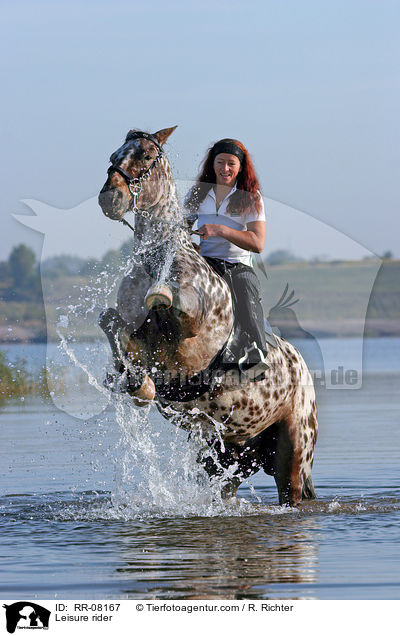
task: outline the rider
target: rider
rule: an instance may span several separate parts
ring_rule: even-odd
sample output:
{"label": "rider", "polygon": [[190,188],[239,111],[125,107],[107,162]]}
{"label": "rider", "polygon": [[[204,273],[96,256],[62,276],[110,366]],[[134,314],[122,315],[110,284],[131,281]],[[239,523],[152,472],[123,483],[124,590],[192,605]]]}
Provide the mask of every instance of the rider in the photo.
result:
{"label": "rider", "polygon": [[265,244],[266,230],[264,207],[259,185],[249,153],[242,143],[234,139],[221,139],[209,149],[196,182],[187,195],[184,203],[189,224],[193,224],[197,219],[200,236],[200,253],[217,273],[224,277],[231,289],[234,306],[235,321],[241,335],[225,354],[223,362],[228,363],[237,362],[244,354],[243,348],[246,344],[247,354],[242,361],[241,369],[252,379],[258,379],[268,366],[265,359],[267,352],[265,338],[264,322],[260,294],[260,284],[252,265],[252,253],[262,253]]}

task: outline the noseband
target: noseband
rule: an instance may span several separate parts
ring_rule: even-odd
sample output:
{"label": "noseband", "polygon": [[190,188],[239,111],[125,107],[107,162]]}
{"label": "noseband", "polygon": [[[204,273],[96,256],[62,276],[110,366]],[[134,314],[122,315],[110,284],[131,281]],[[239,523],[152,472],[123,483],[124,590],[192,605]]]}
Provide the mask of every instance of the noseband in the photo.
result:
{"label": "noseband", "polygon": [[138,177],[134,177],[121,168],[121,167],[113,163],[108,169],[109,176],[113,172],[118,172],[124,179],[127,185],[133,201],[132,211],[137,213],[138,209],[137,202],[142,189],[142,183],[149,178],[151,172],[158,164],[161,158],[164,154],[162,148],[154,136],[148,133],[140,132],[129,134],[129,141],[133,139],[146,139],[152,142],[158,149],[158,153],[152,164]]}

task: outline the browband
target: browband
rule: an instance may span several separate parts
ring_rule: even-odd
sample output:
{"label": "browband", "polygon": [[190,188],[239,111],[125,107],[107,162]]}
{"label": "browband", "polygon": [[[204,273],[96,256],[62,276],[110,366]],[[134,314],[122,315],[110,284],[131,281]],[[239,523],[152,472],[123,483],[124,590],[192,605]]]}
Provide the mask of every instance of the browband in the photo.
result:
{"label": "browband", "polygon": [[134,131],[127,134],[126,141],[128,141],[134,139],[139,139],[141,138],[146,139],[154,143],[161,153],[162,152],[163,152],[162,148],[158,141],[157,140],[152,134],[144,132],[139,132]]}

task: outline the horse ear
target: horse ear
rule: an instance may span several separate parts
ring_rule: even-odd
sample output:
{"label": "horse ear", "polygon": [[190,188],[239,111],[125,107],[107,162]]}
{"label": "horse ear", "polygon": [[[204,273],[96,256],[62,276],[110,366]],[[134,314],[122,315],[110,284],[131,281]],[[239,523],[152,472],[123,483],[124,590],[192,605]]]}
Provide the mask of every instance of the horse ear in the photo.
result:
{"label": "horse ear", "polygon": [[173,127],[162,129],[152,135],[156,138],[160,145],[163,145],[169,137],[177,127],[178,126],[173,126]]}
{"label": "horse ear", "polygon": [[125,143],[129,140],[130,136],[135,133],[139,131],[136,129],[131,129],[127,134],[125,139]]}

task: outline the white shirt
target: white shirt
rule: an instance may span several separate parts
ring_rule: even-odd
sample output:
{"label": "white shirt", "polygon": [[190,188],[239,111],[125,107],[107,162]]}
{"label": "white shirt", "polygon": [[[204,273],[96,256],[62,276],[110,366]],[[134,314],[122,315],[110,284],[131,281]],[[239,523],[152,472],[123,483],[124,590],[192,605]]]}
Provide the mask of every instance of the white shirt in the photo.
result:
{"label": "white shirt", "polygon": [[[215,191],[212,186],[198,209],[198,227],[207,224],[217,224],[224,225],[236,230],[243,231],[247,231],[247,223],[258,221],[265,221],[265,214],[263,200],[260,194],[261,208],[259,215],[255,208],[247,210],[245,214],[235,213],[231,214],[226,211],[229,203],[229,199],[237,189],[236,184],[223,200],[217,211]],[[237,246],[220,236],[214,237],[210,237],[205,240],[201,239],[200,245],[201,255],[209,257],[221,259],[231,262],[239,262],[252,267],[252,253]]]}

